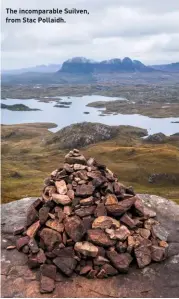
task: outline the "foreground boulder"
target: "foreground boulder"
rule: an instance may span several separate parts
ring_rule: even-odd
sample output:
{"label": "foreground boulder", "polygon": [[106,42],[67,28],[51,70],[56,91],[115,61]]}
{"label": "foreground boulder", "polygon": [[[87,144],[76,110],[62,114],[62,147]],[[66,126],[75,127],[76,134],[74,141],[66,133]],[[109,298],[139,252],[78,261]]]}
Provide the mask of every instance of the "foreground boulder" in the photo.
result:
{"label": "foreground boulder", "polygon": [[[88,160],[75,149],[66,156],[64,167],[58,169],[52,172],[50,177],[45,180],[45,186],[42,194],[42,198],[37,199],[28,209],[27,214],[26,224],[23,230],[23,234],[16,242],[17,249],[28,255],[28,264],[30,268],[40,268],[41,278],[40,291],[43,293],[53,291],[55,278],[43,273],[48,272],[44,266],[47,265],[55,267],[54,273],[60,273],[68,277],[74,273],[87,276],[89,278],[106,278],[121,273],[127,273],[132,262],[137,264],[139,268],[143,268],[149,265],[152,261],[159,262],[163,261],[167,257],[168,249],[168,245],[167,240],[169,236],[165,228],[155,219],[156,213],[145,206],[141,200],[134,192],[131,188],[128,188],[119,183],[117,177],[104,165],[98,164],[92,157]],[[15,229],[16,234],[22,232],[22,227]]]}

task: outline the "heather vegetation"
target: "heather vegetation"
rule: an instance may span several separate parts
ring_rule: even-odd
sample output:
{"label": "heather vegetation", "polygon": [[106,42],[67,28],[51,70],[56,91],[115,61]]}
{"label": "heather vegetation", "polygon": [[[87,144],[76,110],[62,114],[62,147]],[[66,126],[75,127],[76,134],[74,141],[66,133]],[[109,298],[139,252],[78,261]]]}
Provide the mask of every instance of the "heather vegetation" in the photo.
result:
{"label": "heather vegetation", "polygon": [[[113,134],[106,140],[96,140],[90,144],[82,146],[81,151],[86,157],[92,156],[100,162],[107,165],[117,176],[121,182],[128,186],[133,186],[138,193],[147,193],[160,195],[175,201],[179,201],[179,176],[178,172],[179,166],[179,136],[175,134],[169,137],[166,137],[163,143],[155,141],[155,142],[141,138],[146,134],[145,130],[128,126],[120,126],[117,133]],[[43,181],[46,176],[59,165],[63,162],[63,158],[67,150],[64,146],[64,141],[62,138],[62,130],[54,134],[47,129],[57,126],[49,123],[35,124],[26,124],[9,126],[3,125],[2,129],[2,202],[8,202],[28,196],[39,196],[43,187]],[[76,131],[76,126],[71,126],[70,130],[64,132],[65,136],[70,140]],[[56,142],[50,144],[49,140],[53,140],[56,135]],[[90,129],[92,134],[96,135],[96,129]],[[99,135],[99,124],[97,127]],[[80,137],[80,128],[78,131]]]}

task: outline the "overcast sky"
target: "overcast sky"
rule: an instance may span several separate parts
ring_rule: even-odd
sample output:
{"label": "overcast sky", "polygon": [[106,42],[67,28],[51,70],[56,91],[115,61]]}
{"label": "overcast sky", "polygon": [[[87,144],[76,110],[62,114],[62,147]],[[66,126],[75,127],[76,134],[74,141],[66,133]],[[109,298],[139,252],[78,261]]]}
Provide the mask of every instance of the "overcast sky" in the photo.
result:
{"label": "overcast sky", "polygon": [[[51,63],[60,64],[65,60],[77,56],[84,56],[91,59],[100,60],[112,58],[123,58],[127,55],[133,59],[138,59],[147,64],[154,64],[167,63],[179,61],[179,0],[73,0],[2,0],[2,65],[3,69],[13,69]],[[5,24],[6,15],[5,7],[28,9],[77,8],[89,10],[89,15],[62,15],[67,22],[63,24]],[[9,18],[20,17],[13,15],[8,15]],[[60,17],[58,14],[53,17]]]}

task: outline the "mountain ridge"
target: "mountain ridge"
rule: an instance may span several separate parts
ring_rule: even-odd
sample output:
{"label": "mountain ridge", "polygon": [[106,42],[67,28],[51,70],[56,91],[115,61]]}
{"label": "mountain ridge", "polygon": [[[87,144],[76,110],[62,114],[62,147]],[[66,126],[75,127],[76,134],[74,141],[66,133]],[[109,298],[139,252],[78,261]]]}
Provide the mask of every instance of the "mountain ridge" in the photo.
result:
{"label": "mountain ridge", "polygon": [[[20,75],[26,73],[42,73],[46,74],[51,73],[67,73],[69,69],[69,65],[75,64],[75,67],[68,72],[75,73],[79,63],[80,70],[76,73],[82,73],[85,71],[89,73],[102,72],[142,72],[160,71],[165,72],[179,72],[179,62],[175,62],[167,64],[146,65],[140,61],[126,57],[123,59],[117,58],[113,58],[106,60],[97,61],[83,57],[73,57],[66,60],[61,64],[49,64],[45,65],[45,64],[29,67],[17,69],[8,70],[4,69],[1,70],[2,75]],[[86,63],[87,71],[83,68]]]}
{"label": "mountain ridge", "polygon": [[179,62],[174,62],[176,63],[167,64],[157,65],[153,65],[152,68],[155,68],[153,69],[158,70],[168,72],[179,72]]}
{"label": "mountain ridge", "polygon": [[136,60],[132,60],[131,58],[127,57],[123,59],[115,58],[107,60],[99,61],[100,62],[94,61],[93,61],[84,57],[74,57],[74,58],[64,61],[61,68],[57,73],[88,73],[93,73],[124,72],[152,72],[156,70],[149,66],[147,66],[140,61]]}
{"label": "mountain ridge", "polygon": [[2,74],[9,75],[18,75],[23,73],[27,73],[31,72],[36,73],[50,73],[55,72],[59,70],[61,66],[61,64],[46,64],[48,65],[43,64],[42,65],[38,65],[30,67],[23,68],[17,69],[8,70],[4,69],[4,71],[2,68]]}
{"label": "mountain ridge", "polygon": [[125,84],[144,84],[160,82],[166,84],[166,82],[178,82],[179,72],[179,62],[166,65],[160,65],[148,66],[137,60],[133,60],[126,56],[124,59],[114,58],[108,60],[96,61],[83,57],[74,57],[67,60],[62,65],[51,65],[56,68],[51,71],[48,66],[36,66],[35,70],[29,69],[22,69],[14,73],[9,71],[7,72],[1,72],[1,80],[3,84],[49,84],[91,84],[98,83],[100,84],[105,82]]}

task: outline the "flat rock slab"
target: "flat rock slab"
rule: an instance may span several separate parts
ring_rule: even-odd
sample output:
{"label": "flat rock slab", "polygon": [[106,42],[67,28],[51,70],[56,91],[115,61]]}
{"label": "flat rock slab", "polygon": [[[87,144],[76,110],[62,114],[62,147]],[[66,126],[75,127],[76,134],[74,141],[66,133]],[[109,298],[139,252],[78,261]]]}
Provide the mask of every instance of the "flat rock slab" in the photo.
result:
{"label": "flat rock slab", "polygon": [[169,232],[169,255],[168,259],[161,263],[153,263],[143,269],[139,269],[135,266],[131,267],[128,274],[123,274],[107,279],[90,279],[80,276],[74,276],[71,278],[66,278],[58,273],[56,280],[56,287],[52,294],[43,294],[39,293],[40,279],[39,271],[35,270],[30,270],[27,265],[27,256],[19,252],[15,249],[10,250],[6,250],[7,246],[13,245],[18,236],[12,235],[15,228],[24,225],[26,210],[36,198],[27,198],[6,204],[1,205],[2,225],[2,254],[1,258],[2,290],[1,297],[16,297],[20,298],[25,297],[47,298],[86,297],[91,298],[97,297],[101,298],[110,297],[135,297],[142,298],[155,297],[153,298],[162,297],[167,298],[172,297],[179,298],[179,210],[179,206],[172,202],[160,197],[152,195],[141,194],[138,196],[143,200],[147,207],[154,209],[157,213],[158,219],[161,223]]}

